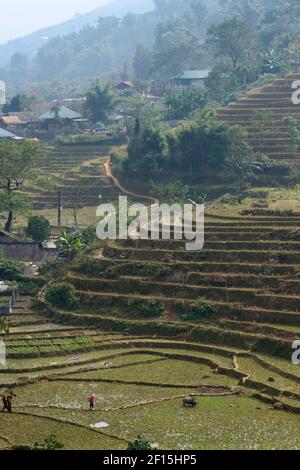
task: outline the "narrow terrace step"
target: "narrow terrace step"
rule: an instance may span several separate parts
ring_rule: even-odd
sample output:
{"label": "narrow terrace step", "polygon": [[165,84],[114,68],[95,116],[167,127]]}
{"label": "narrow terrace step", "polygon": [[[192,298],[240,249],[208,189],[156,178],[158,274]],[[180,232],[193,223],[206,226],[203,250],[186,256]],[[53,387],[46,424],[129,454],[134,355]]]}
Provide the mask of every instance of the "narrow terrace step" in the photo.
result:
{"label": "narrow terrace step", "polygon": [[[267,264],[248,262],[250,263],[226,262],[222,261],[218,262],[213,261],[209,262],[202,261],[198,262],[192,261],[178,261],[176,264],[168,262],[164,262],[162,266],[167,267],[171,270],[176,269],[186,272],[214,273],[218,274],[227,273],[239,273],[246,274],[267,275],[290,276],[296,276],[299,269],[299,265],[287,265],[275,263],[265,263]],[[160,268],[162,264],[161,264],[160,260],[156,262],[143,260],[142,264],[140,261],[122,259],[114,260],[114,266],[122,267],[124,269],[123,274],[127,273],[127,267],[133,267],[130,272],[132,272],[132,269],[136,269],[136,265],[148,267],[156,267]],[[104,262],[110,265],[112,261],[111,258],[105,258],[101,259],[93,259],[93,266],[102,266]]]}
{"label": "narrow terrace step", "polygon": [[[286,310],[282,310],[278,311],[274,309],[268,309],[261,307],[244,306],[240,304],[221,302],[215,301],[220,317],[235,319],[243,319],[247,321],[253,321],[261,323],[274,323],[300,326],[300,314]],[[80,297],[82,302],[86,303],[94,313],[89,313],[88,316],[95,319],[104,316],[102,311],[96,312],[100,308],[105,310],[106,306],[112,306],[117,307],[123,312],[125,307],[128,308],[128,303],[135,299],[143,301],[153,301],[162,300],[160,296],[150,295],[114,293],[104,292],[94,292],[78,291],[77,293]],[[188,304],[195,305],[197,299],[181,299],[169,297],[164,297],[163,301],[173,309],[177,309],[180,313],[184,312],[183,303],[186,307]],[[79,318],[85,315],[83,312],[76,315]]]}
{"label": "narrow terrace step", "polygon": [[201,285],[184,285],[174,282],[156,282],[145,280],[122,278],[116,281],[102,279],[82,278],[70,276],[69,279],[79,292],[84,290],[88,293],[101,292],[112,293],[116,292],[129,295],[133,292],[140,295],[154,295],[181,300],[202,298],[204,296],[210,300],[226,303],[240,303],[247,307],[252,306],[260,306],[266,308],[270,306],[277,310],[288,310],[296,312],[300,311],[300,297],[296,295],[279,295],[270,289],[268,294],[265,288],[259,288],[221,287]]}

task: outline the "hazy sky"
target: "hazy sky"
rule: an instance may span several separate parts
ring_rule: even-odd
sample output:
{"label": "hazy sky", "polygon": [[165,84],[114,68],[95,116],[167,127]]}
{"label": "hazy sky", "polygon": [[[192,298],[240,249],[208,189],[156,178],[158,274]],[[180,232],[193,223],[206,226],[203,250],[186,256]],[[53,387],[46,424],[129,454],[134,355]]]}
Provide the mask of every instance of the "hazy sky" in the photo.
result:
{"label": "hazy sky", "polygon": [[61,22],[74,16],[77,12],[84,13],[110,1],[108,0],[0,0],[1,13],[0,26],[0,43],[6,42],[7,40],[16,38],[39,29],[43,27],[52,25]]}

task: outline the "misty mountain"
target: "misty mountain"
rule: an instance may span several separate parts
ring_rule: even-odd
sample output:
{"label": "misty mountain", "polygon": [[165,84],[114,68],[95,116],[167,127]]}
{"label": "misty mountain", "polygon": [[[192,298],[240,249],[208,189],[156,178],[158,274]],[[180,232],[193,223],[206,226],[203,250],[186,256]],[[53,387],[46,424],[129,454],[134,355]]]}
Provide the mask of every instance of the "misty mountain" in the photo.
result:
{"label": "misty mountain", "polygon": [[18,39],[10,41],[6,44],[0,45],[0,66],[6,66],[9,62],[12,55],[16,52],[21,52],[27,54],[30,58],[35,54],[40,47],[46,44],[49,39],[58,36],[65,36],[80,31],[85,25],[89,24],[94,25],[100,16],[104,17],[114,15],[121,18],[129,12],[136,13],[144,13],[153,10],[154,5],[152,0],[111,0],[110,2],[83,15],[77,14],[72,19],[56,25],[44,28]]}

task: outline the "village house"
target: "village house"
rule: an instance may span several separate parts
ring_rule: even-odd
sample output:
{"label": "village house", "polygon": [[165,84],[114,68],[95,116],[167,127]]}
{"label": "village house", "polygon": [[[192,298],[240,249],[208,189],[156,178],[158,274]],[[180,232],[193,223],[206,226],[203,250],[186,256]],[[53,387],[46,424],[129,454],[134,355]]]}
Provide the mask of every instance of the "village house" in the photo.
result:
{"label": "village house", "polygon": [[8,116],[1,116],[0,121],[4,129],[11,130],[19,129],[25,126],[18,116],[14,115],[10,115]]}
{"label": "village house", "polygon": [[75,123],[79,124],[84,120],[82,115],[63,105],[59,106],[55,106],[51,108],[51,109],[40,116],[39,119],[41,122],[41,127],[49,131],[54,131],[61,127],[65,125],[70,125],[71,123]]}
{"label": "village house", "polygon": [[134,84],[130,81],[123,81],[121,82],[115,86],[114,87],[115,90],[120,92],[124,91],[133,90],[135,88]]}
{"label": "village house", "polygon": [[[15,126],[14,129],[27,129],[31,127],[36,129],[40,126],[39,113],[35,111],[21,111],[23,112],[18,112],[12,113],[8,116],[3,116],[2,119],[7,118],[5,117],[13,118],[13,121],[12,121],[5,119],[4,122],[8,123],[6,128],[10,128],[13,129],[13,127],[7,127],[10,126]],[[15,124],[12,123],[15,121]]]}
{"label": "village house", "polygon": [[192,88],[204,86],[205,82],[205,81],[208,77],[210,73],[210,72],[209,68],[205,70],[188,70],[171,78],[170,82],[170,86],[173,88],[182,87],[192,87]]}
{"label": "village house", "polygon": [[4,129],[0,128],[0,137],[1,141],[3,139],[17,140],[21,140],[22,138],[23,137],[19,137],[12,133]]}

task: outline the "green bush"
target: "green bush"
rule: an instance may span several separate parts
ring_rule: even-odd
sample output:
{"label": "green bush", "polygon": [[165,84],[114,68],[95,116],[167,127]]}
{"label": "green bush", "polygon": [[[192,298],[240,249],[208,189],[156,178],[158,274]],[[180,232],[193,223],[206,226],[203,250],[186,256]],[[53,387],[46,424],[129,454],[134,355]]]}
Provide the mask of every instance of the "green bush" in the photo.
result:
{"label": "green bush", "polygon": [[133,299],[128,301],[128,310],[132,311],[140,316],[144,318],[158,317],[162,315],[165,311],[164,303],[163,302],[159,300],[151,301],[142,301],[137,299]]}
{"label": "green bush", "polygon": [[217,312],[216,305],[212,302],[203,297],[199,299],[197,304],[193,306],[189,306],[186,313],[182,315],[182,319],[188,321],[193,320],[210,319],[214,318]]}
{"label": "green bush", "polygon": [[31,238],[36,242],[41,242],[50,238],[50,224],[48,220],[44,217],[42,216],[33,216],[29,218],[28,225],[26,229],[26,235]]}
{"label": "green bush", "polygon": [[75,289],[70,283],[66,282],[62,282],[48,288],[46,292],[46,300],[54,305],[59,308],[68,309],[76,308],[78,305],[78,301],[75,296]]}
{"label": "green bush", "polygon": [[57,138],[56,141],[59,145],[68,145],[66,146],[75,145],[73,146],[80,145],[95,145],[99,144],[116,145],[126,143],[126,134],[115,134],[115,133],[111,135],[102,133],[103,134],[90,134],[85,133],[81,134],[67,136],[62,136]]}
{"label": "green bush", "polygon": [[130,442],[127,450],[135,451],[139,450],[143,451],[147,451],[152,450],[151,442],[146,439],[139,436],[134,442]]}
{"label": "green bush", "polygon": [[58,441],[56,435],[52,434],[42,442],[36,442],[32,448],[32,450],[48,450],[52,451],[63,450],[64,448],[64,444]]}
{"label": "green bush", "polygon": [[96,227],[92,225],[91,225],[82,230],[82,240],[85,245],[88,245],[92,243],[97,240]]}
{"label": "green bush", "polygon": [[42,287],[46,284],[46,279],[40,276],[38,277],[28,276],[24,276],[18,280],[18,286],[22,294],[31,294],[36,292]]}
{"label": "green bush", "polygon": [[19,281],[22,276],[24,272],[24,265],[21,263],[16,261],[4,259],[0,261],[0,278],[1,280],[12,281]]}
{"label": "green bush", "polygon": [[[62,260],[53,260],[49,261],[45,261],[40,265],[39,270],[40,274],[44,275],[48,274],[55,275],[60,268],[64,266],[64,261]],[[54,271],[53,273],[51,272]]]}

